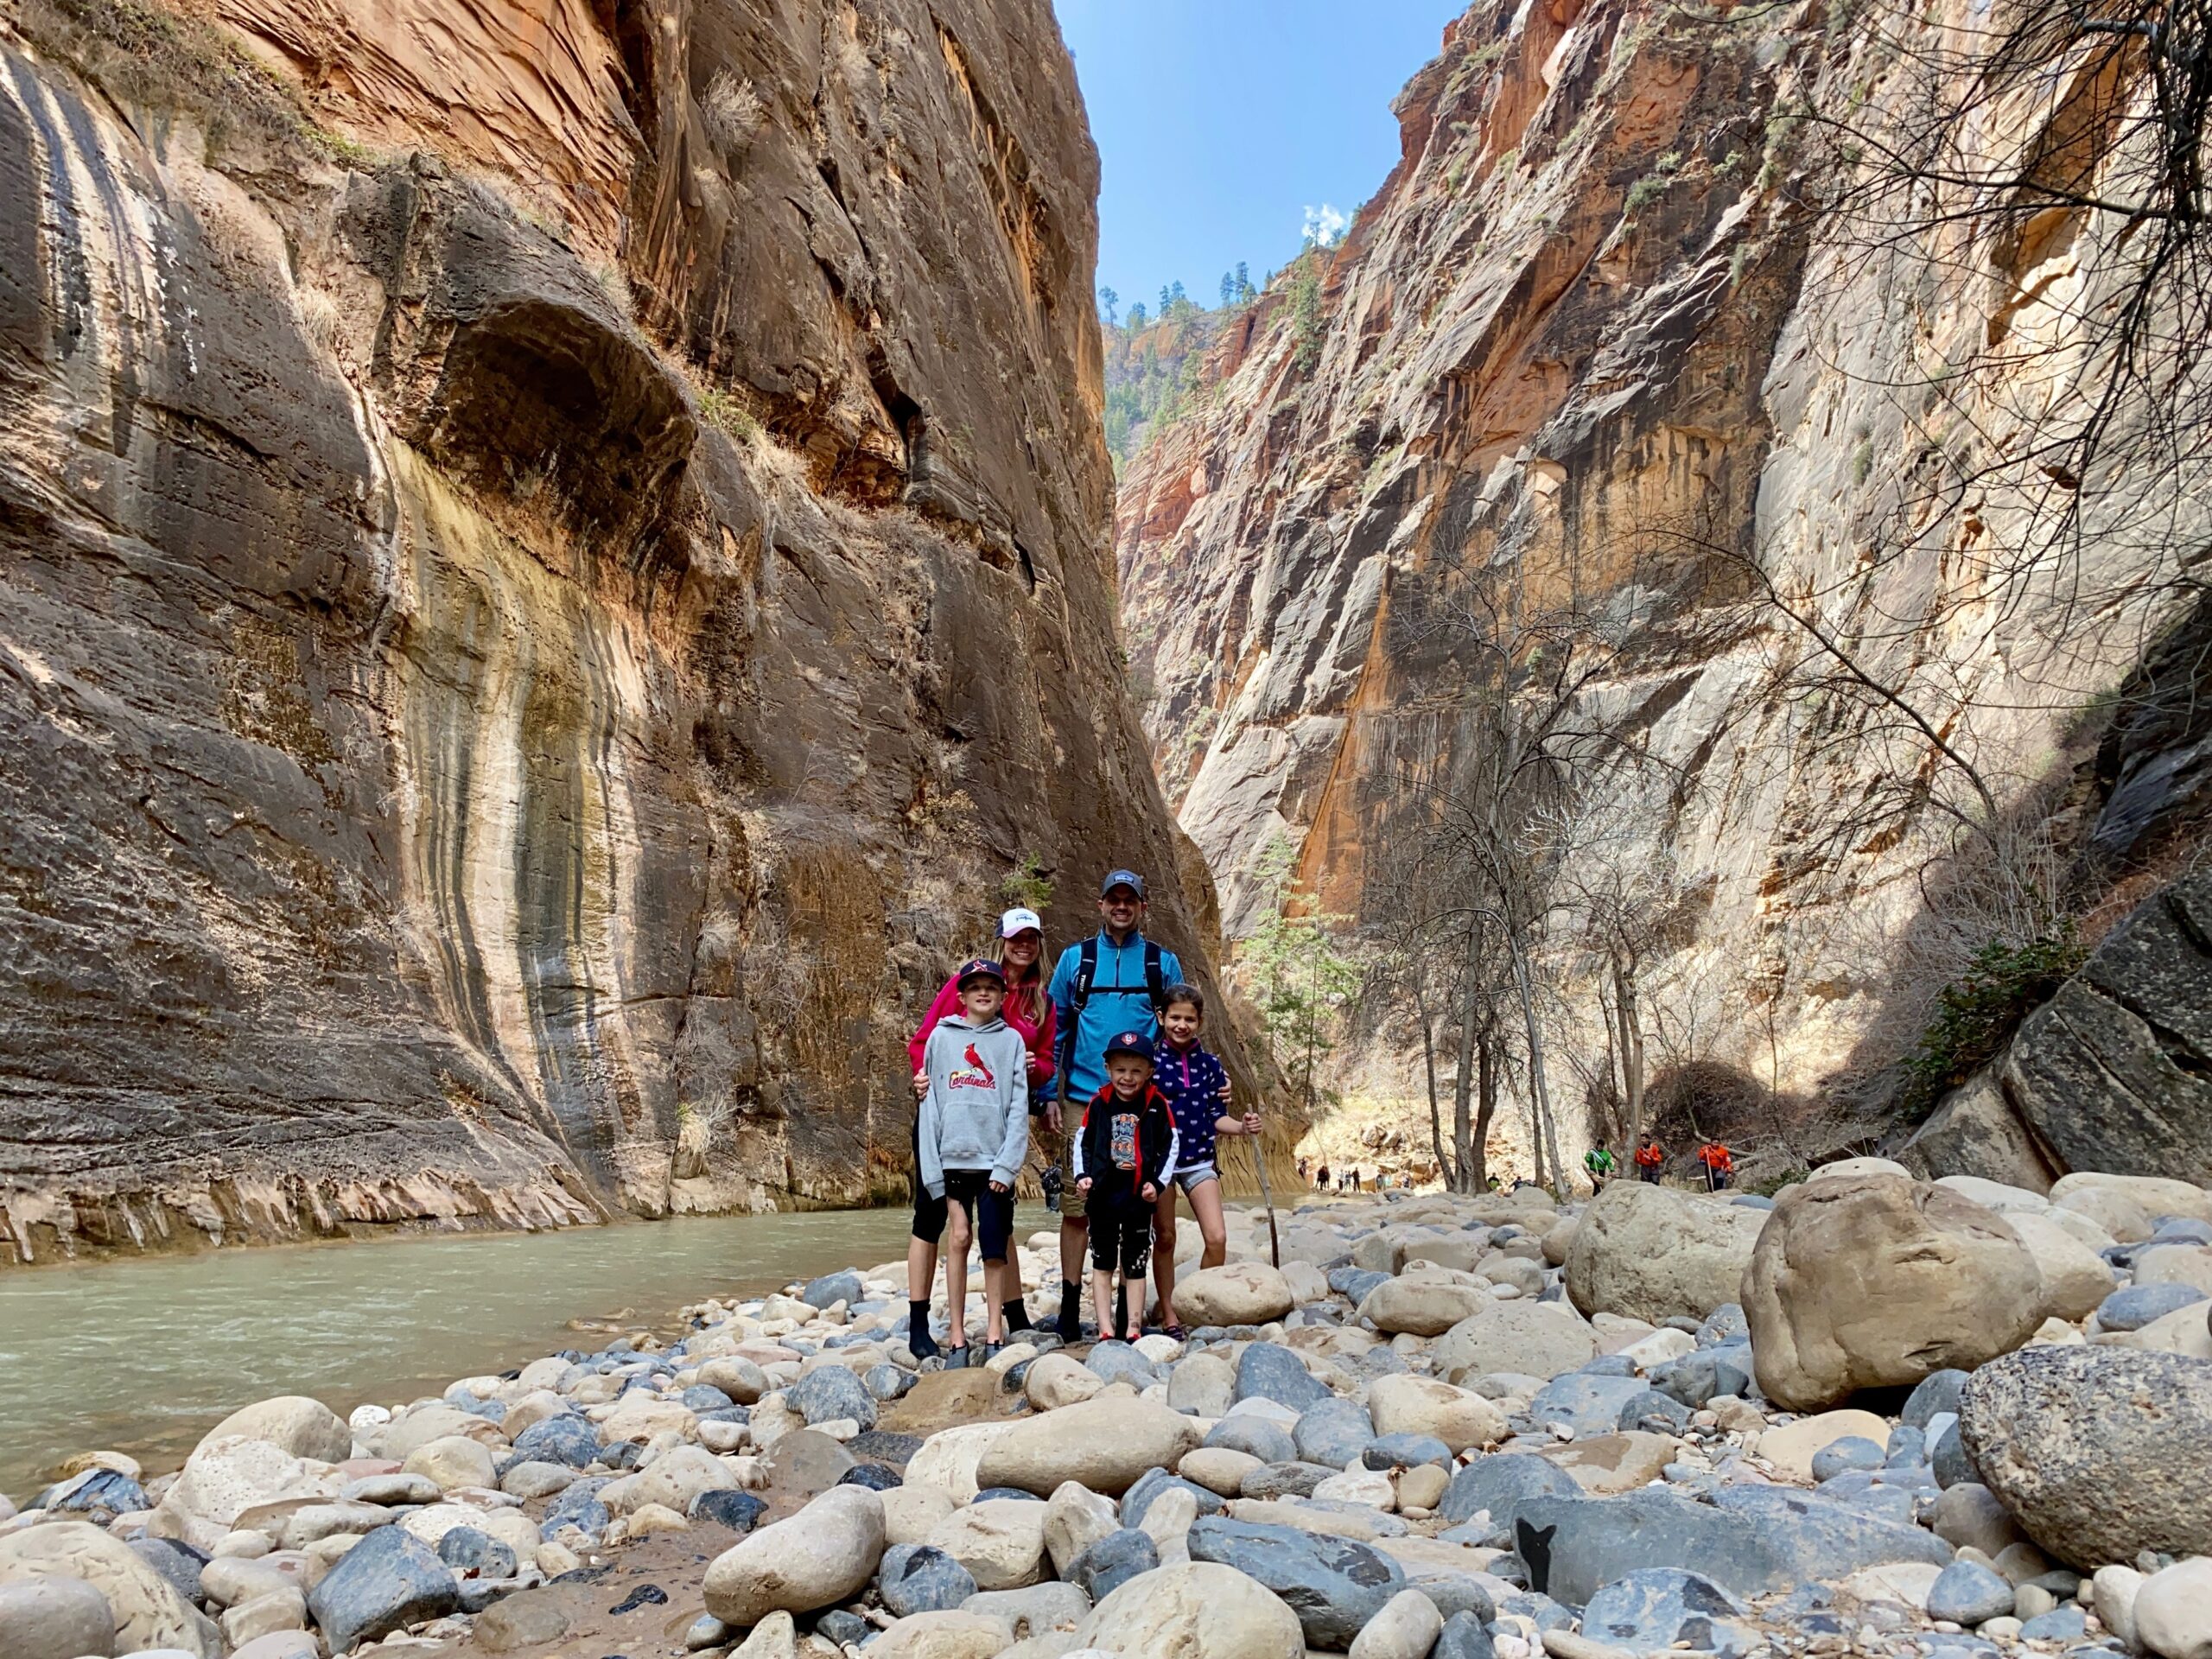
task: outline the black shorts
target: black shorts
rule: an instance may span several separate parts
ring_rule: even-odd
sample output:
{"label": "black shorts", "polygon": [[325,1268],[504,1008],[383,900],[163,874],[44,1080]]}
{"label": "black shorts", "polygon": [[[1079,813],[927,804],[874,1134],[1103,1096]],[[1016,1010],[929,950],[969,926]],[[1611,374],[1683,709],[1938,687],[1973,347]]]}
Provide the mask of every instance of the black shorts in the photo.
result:
{"label": "black shorts", "polygon": [[912,1237],[934,1246],[940,1241],[947,1224],[946,1206],[944,1198],[931,1198],[928,1193],[921,1175],[918,1141],[918,1110],[909,1134],[913,1157],[912,1184],[913,1194],[913,1215],[911,1230]]}
{"label": "black shorts", "polygon": [[1124,1276],[1133,1281],[1142,1278],[1147,1269],[1154,1216],[1154,1206],[1130,1198],[1103,1203],[1095,1187],[1088,1206],[1093,1269],[1111,1274],[1118,1268]]}
{"label": "black shorts", "polygon": [[945,1204],[959,1202],[967,1211],[985,1262],[1001,1262],[1007,1258],[1014,1220],[1014,1196],[1011,1191],[1000,1194],[990,1191],[990,1171],[956,1169],[944,1171]]}

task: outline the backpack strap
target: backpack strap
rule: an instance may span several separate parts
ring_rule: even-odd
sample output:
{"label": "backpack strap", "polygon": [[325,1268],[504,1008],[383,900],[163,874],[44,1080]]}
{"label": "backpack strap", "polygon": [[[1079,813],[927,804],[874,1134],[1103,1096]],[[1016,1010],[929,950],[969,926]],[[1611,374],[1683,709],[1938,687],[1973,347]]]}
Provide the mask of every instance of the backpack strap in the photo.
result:
{"label": "backpack strap", "polygon": [[1147,938],[1144,955],[1146,982],[1156,1020],[1165,1014],[1166,989],[1161,948],[1155,943]]}
{"label": "backpack strap", "polygon": [[1071,1007],[1078,1018],[1087,1004],[1096,976],[1098,960],[1097,936],[1094,934],[1082,941],[1078,948],[1078,963]]}

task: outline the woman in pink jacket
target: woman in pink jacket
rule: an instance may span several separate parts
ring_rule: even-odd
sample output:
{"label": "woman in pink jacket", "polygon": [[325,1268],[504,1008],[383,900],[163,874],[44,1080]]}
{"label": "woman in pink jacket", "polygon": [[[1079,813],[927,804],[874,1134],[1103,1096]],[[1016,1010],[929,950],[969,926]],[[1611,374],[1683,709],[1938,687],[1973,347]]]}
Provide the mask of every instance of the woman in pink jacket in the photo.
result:
{"label": "woman in pink jacket", "polygon": [[[1001,1016],[1022,1035],[1027,1051],[1030,1099],[1039,1106],[1048,1098],[1057,1031],[1056,1008],[1046,992],[1041,918],[1032,910],[1016,907],[1001,916],[997,958],[1007,972],[1007,989]],[[929,1300],[946,1217],[944,1200],[928,1198],[917,1173],[913,1217],[909,1249],[910,1347],[918,1360],[938,1352],[928,1327]],[[928,1080],[922,1061],[928,1037],[940,1019],[960,1009],[957,977],[946,980],[908,1045],[918,1096],[927,1092]],[[1024,1301],[1018,1294],[1003,1309],[1007,1332],[1031,1326]]]}

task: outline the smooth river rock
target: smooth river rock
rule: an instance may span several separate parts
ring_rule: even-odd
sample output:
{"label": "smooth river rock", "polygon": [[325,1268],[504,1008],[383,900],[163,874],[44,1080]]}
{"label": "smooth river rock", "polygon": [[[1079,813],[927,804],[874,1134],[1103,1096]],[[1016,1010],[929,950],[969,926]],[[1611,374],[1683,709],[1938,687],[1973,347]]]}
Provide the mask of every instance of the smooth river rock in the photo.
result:
{"label": "smooth river rock", "polygon": [[79,1659],[80,1656],[111,1656],[117,1651],[116,1619],[105,1595],[90,1581],[73,1576],[48,1576],[0,1585],[0,1654],[10,1659]]}
{"label": "smooth river rock", "polygon": [[214,1659],[220,1650],[219,1635],[213,1625],[190,1606],[162,1575],[124,1541],[103,1529],[79,1521],[43,1523],[0,1537],[0,1585],[17,1584],[54,1574],[87,1581],[105,1598],[112,1617],[119,1652],[145,1649],[175,1649]]}
{"label": "smooth river rock", "polygon": [[1596,1330],[1568,1304],[1519,1300],[1496,1303],[1450,1328],[1433,1346],[1432,1354],[1440,1375],[1454,1384],[1499,1372],[1517,1372],[1548,1379],[1586,1363],[1599,1351]]}
{"label": "smooth river rock", "polygon": [[289,1395],[265,1399],[235,1411],[203,1435],[198,1445],[203,1448],[225,1439],[241,1438],[273,1443],[297,1458],[335,1463],[350,1457],[353,1434],[347,1424],[321,1402],[307,1396]]}
{"label": "smooth river rock", "polygon": [[1308,1645],[1340,1651],[1404,1585],[1404,1572],[1393,1559],[1353,1540],[1300,1531],[1293,1528],[1205,1516],[1193,1523],[1188,1539],[1192,1562],[1217,1562],[1249,1576],[1287,1604],[1296,1617]]}
{"label": "smooth river rock", "polygon": [[449,1568],[429,1547],[398,1526],[386,1526],[370,1534],[340,1559],[308,1594],[308,1605],[334,1653],[341,1653],[359,1643],[376,1640],[406,1625],[449,1614],[461,1606],[459,1586]]}
{"label": "smooth river rock", "polygon": [[1141,1573],[1107,1596],[1076,1630],[1078,1649],[1144,1659],[1303,1659],[1306,1646],[1299,1618],[1283,1601],[1247,1575],[1223,1564],[1194,1560]]}
{"label": "smooth river rock", "polygon": [[836,1486],[816,1497],[795,1516],[759,1529],[715,1559],[706,1570],[704,1589],[707,1611],[733,1626],[751,1627],[771,1611],[806,1612],[849,1598],[872,1578],[885,1550],[885,1519],[881,1497],[865,1486]]}
{"label": "smooth river rock", "polygon": [[1118,1496],[1149,1468],[1174,1465],[1185,1452],[1198,1446],[1202,1434],[1192,1420],[1160,1403],[1124,1396],[1102,1396],[1010,1424],[985,1447],[976,1469],[978,1486],[1012,1486],[1045,1497],[1071,1479],[1096,1492]]}
{"label": "smooth river rock", "polygon": [[1295,1305],[1290,1284],[1281,1272],[1264,1263],[1247,1262],[1199,1270],[1177,1281],[1173,1298],[1178,1316],[1186,1326],[1260,1325],[1285,1317]]}
{"label": "smooth river rock", "polygon": [[1676,1316],[1700,1319],[1718,1306],[1738,1300],[1742,1277],[1766,1218],[1765,1213],[1654,1184],[1618,1180],[1605,1187],[1584,1211],[1567,1250],[1564,1270],[1568,1298],[1585,1316],[1607,1312],[1659,1325]]}
{"label": "smooth river rock", "polygon": [[1807,1181],[1785,1189],[1766,1223],[1742,1282],[1757,1377],[1766,1396],[1790,1410],[1815,1410],[1842,1400],[1859,1389],[1913,1385],[1938,1369],[1969,1369],[2020,1346],[2042,1322],[2044,1286],[2035,1260],[2005,1219],[1946,1187],[1878,1172]]}

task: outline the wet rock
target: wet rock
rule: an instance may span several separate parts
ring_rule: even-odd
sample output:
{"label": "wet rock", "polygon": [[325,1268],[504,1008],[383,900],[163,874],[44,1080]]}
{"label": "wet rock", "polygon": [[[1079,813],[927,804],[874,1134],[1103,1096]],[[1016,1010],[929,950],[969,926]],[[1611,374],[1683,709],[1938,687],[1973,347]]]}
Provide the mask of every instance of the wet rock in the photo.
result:
{"label": "wet rock", "polygon": [[1343,1650],[1358,1631],[1404,1585],[1404,1573],[1392,1559],[1351,1540],[1300,1532],[1292,1529],[1208,1516],[1198,1520],[1190,1530],[1189,1546],[1192,1561],[1227,1565],[1249,1576],[1284,1601],[1296,1616],[1308,1645]]}
{"label": "wet rock", "polygon": [[308,1608],[335,1654],[410,1625],[457,1611],[461,1595],[453,1574],[433,1550],[399,1527],[384,1527],[369,1535],[338,1560],[308,1595]]}
{"label": "wet rock", "polygon": [[1097,1605],[1077,1630],[1075,1639],[1087,1650],[1129,1656],[1203,1656],[1203,1659],[1303,1659],[1306,1647],[1299,1619],[1285,1604],[1245,1574],[1222,1565],[1195,1560],[1147,1573],[1128,1581]]}
{"label": "wet rock", "polygon": [[810,1611],[850,1597],[871,1579],[884,1552],[884,1512],[881,1497],[863,1487],[841,1486],[821,1494],[792,1517],[758,1529],[708,1566],[704,1586],[707,1611],[733,1624],[748,1627],[774,1611]]}
{"label": "wet rock", "polygon": [[1912,1384],[1946,1366],[1968,1370],[2019,1346],[2042,1321],[2043,1285],[2035,1261],[2005,1220],[1950,1189],[1885,1173],[1831,1176],[1787,1188],[1768,1220],[1743,1281],[1758,1383],[1769,1398],[1793,1409],[1818,1409],[1862,1389]]}
{"label": "wet rock", "polygon": [[955,1610],[977,1592],[976,1581],[966,1567],[943,1550],[931,1545],[894,1545],[888,1547],[882,1558],[879,1576],[880,1593],[885,1607],[899,1618],[924,1611]]}
{"label": "wet rock", "polygon": [[1763,1639],[1752,1627],[1742,1622],[1748,1612],[1743,1604],[1719,1586],[1695,1573],[1675,1568],[1647,1568],[1630,1573],[1592,1594],[1583,1611],[1580,1633],[1594,1640],[1638,1652],[1661,1651],[1682,1643],[1693,1650],[1734,1656],[1746,1654]]}
{"label": "wet rock", "polygon": [[2212,1554],[2212,1361],[2124,1349],[2042,1346],[2020,1351],[1980,1369],[1964,1389],[1960,1416],[1961,1443],[1985,1483],[2035,1542],[2054,1557],[2085,1569],[2133,1560],[2144,1549],[2179,1555]]}

